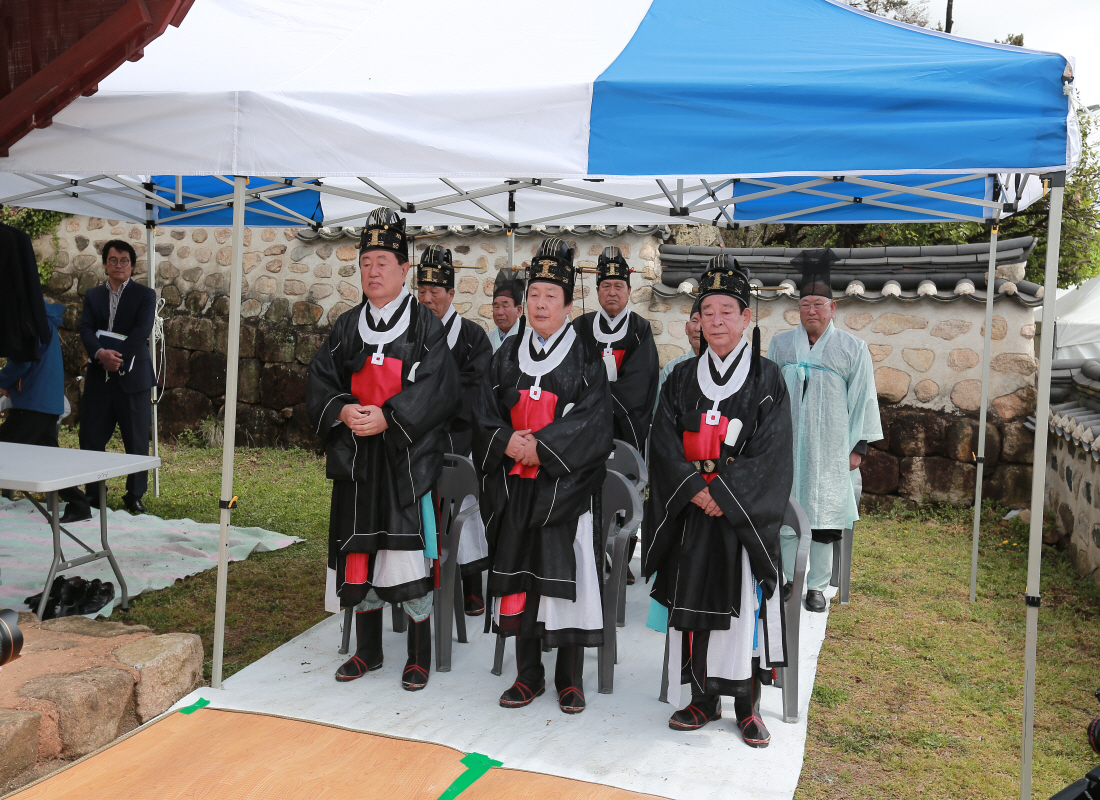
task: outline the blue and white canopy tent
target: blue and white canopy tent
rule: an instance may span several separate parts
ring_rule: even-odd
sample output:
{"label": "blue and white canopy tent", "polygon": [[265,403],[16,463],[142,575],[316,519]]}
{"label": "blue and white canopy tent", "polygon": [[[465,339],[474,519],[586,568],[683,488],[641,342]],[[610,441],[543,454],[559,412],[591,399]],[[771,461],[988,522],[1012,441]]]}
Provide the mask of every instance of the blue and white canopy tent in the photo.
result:
{"label": "blue and white canopy tent", "polygon": [[[0,163],[0,201],[139,221],[155,225],[198,225],[231,218],[234,228],[225,429],[234,430],[244,225],[320,226],[360,222],[375,204],[401,209],[415,225],[645,224],[679,222],[743,226],[779,222],[816,223],[972,221],[990,223],[995,239],[998,220],[1051,191],[1050,234],[1046,265],[1046,303],[1054,302],[1063,186],[1080,150],[1072,99],[1073,62],[1062,55],[971,41],[866,15],[837,0],[556,1],[483,0],[475,9],[443,0],[198,0],[178,30],[169,30],[131,62],[10,149]],[[1022,797],[1029,797],[1044,472],[1035,470],[1029,554]],[[219,567],[213,684],[221,685],[225,558]],[[1042,337],[1037,416],[1047,418],[1052,339]],[[234,438],[227,436],[223,456],[222,533],[227,538]],[[1047,426],[1036,426],[1035,464],[1043,463]]]}

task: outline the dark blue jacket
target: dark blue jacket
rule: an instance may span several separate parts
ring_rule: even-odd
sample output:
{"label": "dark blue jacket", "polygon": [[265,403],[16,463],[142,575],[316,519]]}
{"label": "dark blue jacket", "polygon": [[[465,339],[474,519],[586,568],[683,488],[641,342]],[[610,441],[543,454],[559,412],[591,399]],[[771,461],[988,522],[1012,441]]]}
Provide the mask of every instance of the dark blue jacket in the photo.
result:
{"label": "dark blue jacket", "polygon": [[41,358],[37,361],[19,361],[9,360],[0,373],[0,387],[10,392],[13,408],[62,415],[64,408],[64,377],[63,362],[58,330],[62,320],[65,306],[47,302],[45,306],[50,337],[48,343],[41,351]]}
{"label": "dark blue jacket", "polygon": [[80,327],[81,338],[90,359],[86,377],[85,391],[93,384],[104,385],[109,375],[95,357],[96,351],[105,346],[122,354],[123,364],[111,379],[117,378],[123,391],[130,393],[149,390],[155,382],[148,346],[148,340],[154,323],[156,299],[156,291],[131,279],[120,296],[113,327],[113,332],[127,336],[126,341],[122,342],[106,339],[101,343],[96,331],[107,329],[109,320],[109,287],[104,284],[89,289],[85,295]]}

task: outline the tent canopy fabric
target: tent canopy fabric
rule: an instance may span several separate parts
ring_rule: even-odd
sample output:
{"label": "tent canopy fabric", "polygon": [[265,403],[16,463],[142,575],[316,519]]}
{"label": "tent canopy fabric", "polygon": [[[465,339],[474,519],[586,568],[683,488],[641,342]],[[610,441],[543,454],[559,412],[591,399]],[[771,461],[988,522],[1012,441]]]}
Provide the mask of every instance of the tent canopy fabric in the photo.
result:
{"label": "tent canopy fabric", "polygon": [[1100,359],[1100,277],[1095,277],[1082,284],[1076,289],[1059,296],[1056,303],[1055,324],[1055,359]]}
{"label": "tent canopy fabric", "polygon": [[[1073,169],[1080,137],[1063,82],[1072,78],[1072,62],[1062,55],[969,41],[857,12],[839,0],[701,0],[687,5],[669,0],[555,1],[482,0],[477,9],[440,0],[198,0],[179,29],[166,31],[138,62],[125,64],[101,83],[96,95],[80,98],[0,159],[0,201],[98,214],[43,184],[85,180],[78,197],[106,203],[111,214],[147,220],[145,202],[110,176],[156,176],[157,194],[180,176],[305,176],[296,187],[320,196],[295,199],[305,221],[290,213],[285,224],[338,223],[362,218],[373,204],[402,208],[416,225],[569,222],[596,224],[650,224],[669,221],[747,225],[765,222],[841,223],[988,220],[1003,201],[1024,206],[1040,194],[1034,175]],[[176,224],[199,224],[191,207],[175,212]],[[190,198],[229,196],[224,181],[211,196],[186,186]],[[304,186],[309,178],[322,178],[323,187]]]}

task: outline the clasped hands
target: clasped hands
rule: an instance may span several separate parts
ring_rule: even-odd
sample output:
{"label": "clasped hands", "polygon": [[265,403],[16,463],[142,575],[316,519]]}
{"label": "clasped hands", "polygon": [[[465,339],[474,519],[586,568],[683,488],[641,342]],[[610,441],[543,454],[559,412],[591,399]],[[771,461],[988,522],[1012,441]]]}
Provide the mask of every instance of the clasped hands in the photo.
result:
{"label": "clasped hands", "polygon": [[702,490],[693,497],[691,502],[701,508],[708,516],[717,517],[722,516],[723,512],[716,502],[709,493],[709,487]]}
{"label": "clasped hands", "polygon": [[537,466],[541,464],[537,451],[537,441],[532,434],[532,430],[524,430],[514,431],[505,450],[505,454],[516,462],[526,466]]}
{"label": "clasped hands", "polygon": [[102,348],[97,352],[95,356],[107,372],[117,372],[123,363],[122,355],[117,351]]}
{"label": "clasped hands", "polygon": [[337,417],[357,436],[371,436],[383,432],[389,427],[380,407],[373,405],[345,404]]}

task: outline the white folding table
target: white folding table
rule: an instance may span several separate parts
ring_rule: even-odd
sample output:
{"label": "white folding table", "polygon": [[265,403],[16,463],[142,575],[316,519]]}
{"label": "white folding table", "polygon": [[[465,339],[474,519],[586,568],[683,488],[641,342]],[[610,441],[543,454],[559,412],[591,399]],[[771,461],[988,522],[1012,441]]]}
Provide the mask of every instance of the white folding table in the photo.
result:
{"label": "white folding table", "polygon": [[[161,459],[154,457],[6,443],[0,442],[0,489],[24,491],[50,524],[53,532],[54,553],[43,593],[36,612],[41,620],[56,573],[102,559],[108,560],[120,586],[123,610],[128,609],[128,593],[126,584],[108,542],[107,530],[106,479],[161,467]],[[99,494],[101,549],[95,550],[61,526],[58,495],[60,490],[93,482],[100,482]],[[88,553],[71,559],[66,559],[62,551],[61,536],[62,532]],[[48,510],[31,493],[32,493],[46,493]]]}

